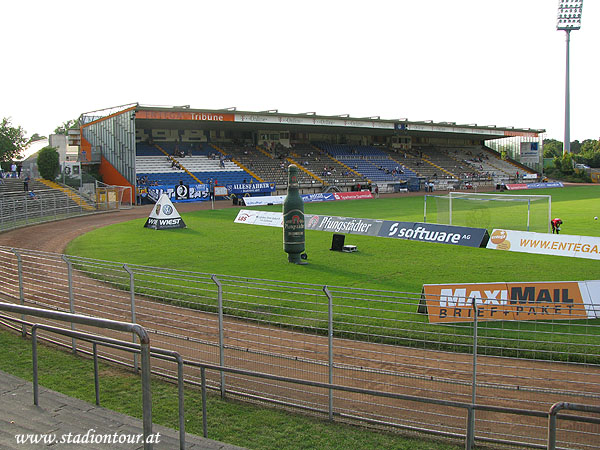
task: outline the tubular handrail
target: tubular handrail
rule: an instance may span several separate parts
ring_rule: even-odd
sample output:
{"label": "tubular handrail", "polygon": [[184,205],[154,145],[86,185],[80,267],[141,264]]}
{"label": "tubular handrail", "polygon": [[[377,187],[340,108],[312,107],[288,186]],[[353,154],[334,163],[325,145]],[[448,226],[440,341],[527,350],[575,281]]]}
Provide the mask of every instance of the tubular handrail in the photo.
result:
{"label": "tubular handrail", "polygon": [[556,402],[550,408],[548,414],[548,431],[547,450],[556,450],[556,428],[558,412],[563,409],[570,410],[574,410],[587,412],[600,413],[600,406],[588,405],[565,402]]}
{"label": "tubular handrail", "polygon": [[[94,344],[94,348],[98,344],[115,349],[138,353],[141,351],[141,345],[112,338],[52,326],[43,324],[34,324],[31,326],[32,342],[32,349],[36,346],[37,339],[36,337],[38,329],[44,330],[74,338]],[[184,360],[178,352],[164,349],[150,347],[150,356],[167,360],[169,356],[178,363],[178,399],[179,428],[180,450],[185,449],[185,428],[183,380],[183,370]],[[36,351],[33,356],[34,371],[33,376],[34,404],[38,406],[38,378]],[[96,380],[98,377],[97,362],[97,355],[94,350],[94,355],[95,365],[94,369]],[[96,383],[96,404],[99,405],[98,394],[98,386]]]}
{"label": "tubular handrail", "polygon": [[74,323],[125,332],[134,333],[138,335],[141,344],[140,349],[142,357],[141,373],[142,377],[143,426],[144,442],[144,450],[150,450],[154,447],[148,438],[152,433],[152,405],[150,379],[151,368],[150,367],[150,341],[149,336],[145,329],[139,325],[135,324],[107,319],[85,316],[78,314],[62,312],[0,302],[0,311],[4,311],[44,318],[70,323]]}
{"label": "tubular handrail", "polygon": [[[206,396],[207,385],[205,371],[209,370],[221,373],[228,373],[265,379],[273,381],[287,382],[300,385],[356,393],[400,400],[412,401],[464,409],[470,414],[476,410],[504,413],[544,418],[548,417],[553,423],[549,421],[548,449],[554,450],[555,446],[551,447],[552,435],[555,443],[556,419],[593,423],[600,424],[600,418],[568,415],[557,415],[561,409],[571,409],[590,412],[600,412],[600,407],[562,402],[554,404],[549,413],[538,411],[496,406],[422,397],[412,395],[395,393],[300,379],[296,378],[269,374],[250,370],[234,368],[207,363],[185,360],[176,352],[152,347],[153,356],[163,359],[167,356],[173,357],[178,362],[178,383],[179,395],[180,443],[185,443],[180,434],[185,433],[184,429],[183,400],[183,366],[187,365],[201,369],[201,380],[203,431],[204,437],[208,437],[207,423]],[[33,324],[32,329],[32,337],[34,332],[34,327],[59,332],[68,336],[91,342],[97,341],[108,347],[137,351],[141,349],[141,345],[128,342],[45,325]],[[0,316],[3,319],[9,319],[22,323],[19,319]],[[554,429],[554,435],[550,434],[550,429]],[[464,439],[470,439],[468,433]]]}

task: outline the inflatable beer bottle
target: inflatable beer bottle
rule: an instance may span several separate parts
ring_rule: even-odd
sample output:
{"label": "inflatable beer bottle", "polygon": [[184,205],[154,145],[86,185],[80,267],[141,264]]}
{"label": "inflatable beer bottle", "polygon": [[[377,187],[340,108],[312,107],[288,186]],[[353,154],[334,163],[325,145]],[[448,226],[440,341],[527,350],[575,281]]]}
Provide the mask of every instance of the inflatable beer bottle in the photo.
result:
{"label": "inflatable beer bottle", "polygon": [[283,238],[284,250],[288,255],[288,261],[297,264],[306,264],[301,255],[305,249],[305,227],[303,201],[299,193],[298,172],[298,166],[291,164],[288,169],[288,192],[283,204]]}

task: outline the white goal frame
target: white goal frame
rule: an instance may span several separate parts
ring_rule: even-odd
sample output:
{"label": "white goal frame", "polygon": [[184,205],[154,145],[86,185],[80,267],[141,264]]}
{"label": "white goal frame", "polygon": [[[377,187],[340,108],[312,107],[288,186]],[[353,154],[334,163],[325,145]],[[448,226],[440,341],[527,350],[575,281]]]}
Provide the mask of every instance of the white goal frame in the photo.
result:
{"label": "white goal frame", "polygon": [[[552,206],[551,195],[533,195],[523,194],[519,195],[511,194],[491,194],[470,192],[450,191],[447,196],[428,196],[431,197],[447,197],[449,202],[449,225],[452,225],[452,216],[453,200],[458,198],[485,199],[501,201],[518,201],[523,202],[527,201],[528,205],[527,214],[527,231],[529,231],[530,222],[531,200],[547,200],[548,204],[548,216],[547,220],[548,232],[550,232],[550,222],[552,219]],[[424,214],[425,222],[426,220],[427,196],[425,196]]]}

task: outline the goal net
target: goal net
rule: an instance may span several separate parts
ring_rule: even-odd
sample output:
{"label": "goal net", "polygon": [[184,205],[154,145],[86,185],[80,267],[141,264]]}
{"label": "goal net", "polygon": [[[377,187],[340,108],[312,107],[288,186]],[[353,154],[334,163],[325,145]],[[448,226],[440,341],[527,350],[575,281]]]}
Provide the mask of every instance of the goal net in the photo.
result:
{"label": "goal net", "polygon": [[133,200],[131,186],[124,186],[108,185],[102,182],[96,181],[96,198],[97,208],[101,210],[122,209],[129,209],[133,208],[132,201]]}
{"label": "goal net", "polygon": [[451,192],[446,196],[425,196],[424,221],[434,223],[480,228],[491,230],[495,228],[549,233],[551,216],[551,195],[544,195],[484,194],[468,192]]}

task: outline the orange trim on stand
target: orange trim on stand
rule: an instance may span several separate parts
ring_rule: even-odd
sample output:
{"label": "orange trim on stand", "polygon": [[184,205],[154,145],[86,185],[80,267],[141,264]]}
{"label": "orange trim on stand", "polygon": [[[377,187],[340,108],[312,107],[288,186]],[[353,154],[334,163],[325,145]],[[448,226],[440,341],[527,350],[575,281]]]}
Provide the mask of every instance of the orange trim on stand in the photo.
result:
{"label": "orange trim on stand", "polygon": [[[121,174],[107,159],[102,156],[100,166],[99,172],[102,176],[103,182],[109,185],[122,186],[130,186],[133,197],[135,194],[135,187],[121,175]],[[135,198],[130,199],[133,205],[135,202]]]}
{"label": "orange trim on stand", "polygon": [[84,128],[97,123],[104,121],[108,119],[122,114],[136,109],[137,105],[131,107],[115,113],[109,115],[96,120],[90,122],[80,126],[80,128]]}
{"label": "orange trim on stand", "polygon": [[[91,145],[88,140],[84,138],[80,128],[80,160],[84,160],[88,162],[91,162],[92,157],[91,153]],[[83,159],[82,156],[85,151],[85,156]]]}

